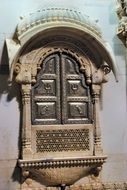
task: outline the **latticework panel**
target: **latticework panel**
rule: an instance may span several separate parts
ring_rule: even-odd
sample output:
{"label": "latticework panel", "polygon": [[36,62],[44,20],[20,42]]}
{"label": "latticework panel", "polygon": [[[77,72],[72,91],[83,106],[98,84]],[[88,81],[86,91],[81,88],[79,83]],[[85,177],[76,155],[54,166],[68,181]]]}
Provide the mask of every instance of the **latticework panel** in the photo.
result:
{"label": "latticework panel", "polygon": [[64,151],[79,151],[83,150],[88,151],[90,150],[90,140],[89,129],[67,129],[63,130],[37,130],[36,133],[36,152],[57,152]]}

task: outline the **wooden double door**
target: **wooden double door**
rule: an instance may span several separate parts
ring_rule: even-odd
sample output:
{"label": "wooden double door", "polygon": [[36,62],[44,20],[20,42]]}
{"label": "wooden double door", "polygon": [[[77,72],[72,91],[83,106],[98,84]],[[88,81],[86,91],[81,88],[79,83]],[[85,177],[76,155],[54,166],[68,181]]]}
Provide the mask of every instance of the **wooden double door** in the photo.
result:
{"label": "wooden double door", "polygon": [[56,53],[49,56],[43,61],[41,69],[37,76],[37,80],[36,84],[32,88],[31,98],[32,106],[31,104],[32,114],[32,125],[42,125],[63,124],[76,124],[91,123],[92,117],[92,109],[91,102],[90,91],[89,87],[85,84],[85,78],[84,74],[80,70],[80,65],[75,59],[68,55],[63,53]]}

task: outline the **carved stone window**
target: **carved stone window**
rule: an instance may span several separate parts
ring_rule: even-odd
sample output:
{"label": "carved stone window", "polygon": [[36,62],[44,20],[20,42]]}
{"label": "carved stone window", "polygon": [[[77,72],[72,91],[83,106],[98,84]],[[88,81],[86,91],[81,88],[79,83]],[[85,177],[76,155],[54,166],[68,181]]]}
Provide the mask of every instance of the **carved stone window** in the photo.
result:
{"label": "carved stone window", "polygon": [[[57,186],[70,185],[83,177],[93,174],[98,174],[107,157],[103,152],[101,141],[101,130],[99,122],[99,101],[102,84],[108,81],[107,74],[112,70],[117,80],[115,64],[109,47],[103,41],[101,37],[100,30],[89,19],[78,12],[66,9],[48,9],[36,14],[35,18],[24,19],[17,27],[17,38],[12,40],[6,40],[8,50],[8,55],[10,63],[10,81],[14,80],[21,85],[23,110],[21,110],[22,120],[22,135],[21,139],[22,145],[21,152],[21,156],[18,161],[19,165],[22,169],[22,174],[24,183],[30,178],[40,182],[40,184],[48,186]],[[36,187],[36,183],[32,186]]]}

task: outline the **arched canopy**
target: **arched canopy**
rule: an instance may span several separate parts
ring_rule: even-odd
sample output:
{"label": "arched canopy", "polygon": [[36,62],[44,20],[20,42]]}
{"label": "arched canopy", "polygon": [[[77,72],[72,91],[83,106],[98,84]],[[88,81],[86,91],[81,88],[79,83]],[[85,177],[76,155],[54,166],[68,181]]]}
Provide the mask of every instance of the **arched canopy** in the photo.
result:
{"label": "arched canopy", "polygon": [[16,34],[16,39],[12,40],[6,40],[7,47],[10,64],[10,68],[13,68],[13,65],[21,55],[25,48],[29,49],[28,48],[28,44],[32,43],[38,39],[40,40],[40,36],[44,39],[45,37],[49,37],[52,35],[60,35],[60,34],[69,36],[81,41],[94,53],[102,59],[102,61],[107,63],[113,72],[115,76],[115,77],[117,81],[117,71],[113,55],[111,49],[108,44],[103,41],[100,30],[97,26],[95,22],[91,21],[89,17],[78,12],[74,10],[65,9],[61,8],[51,8],[53,9],[41,10],[37,11],[37,12],[32,14],[27,17],[23,17],[17,27]]}

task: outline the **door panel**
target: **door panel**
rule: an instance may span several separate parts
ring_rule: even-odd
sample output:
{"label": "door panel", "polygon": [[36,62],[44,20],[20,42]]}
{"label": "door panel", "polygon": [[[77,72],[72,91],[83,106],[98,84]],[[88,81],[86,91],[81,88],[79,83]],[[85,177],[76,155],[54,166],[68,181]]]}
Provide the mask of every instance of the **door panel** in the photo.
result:
{"label": "door panel", "polygon": [[60,59],[58,55],[53,55],[49,57],[44,61],[43,66],[37,77],[37,82],[34,86],[32,90],[32,123],[35,124],[57,124],[61,123],[61,118],[60,99],[60,69],[59,67],[60,63]]}
{"label": "door panel", "polygon": [[32,124],[65,124],[80,123],[78,124],[87,123],[91,123],[91,104],[89,90],[85,83],[85,79],[83,74],[79,70],[79,66],[77,62],[67,55],[63,54],[61,55],[55,54],[50,56],[44,61],[43,66],[37,77],[37,83],[33,86],[32,91]]}
{"label": "door panel", "polygon": [[79,71],[79,66],[77,63],[77,62],[65,55],[63,55],[62,58],[62,75],[63,75],[61,79],[63,84],[63,99],[62,103],[63,111],[63,123],[67,124],[78,123],[88,123],[90,122],[89,113],[88,115],[89,106],[88,102],[90,101],[89,88],[86,86],[85,81],[84,75]]}
{"label": "door panel", "polygon": [[75,62],[74,64],[74,59],[73,61],[70,57],[69,59],[69,56],[67,56],[63,55],[62,57],[63,61],[65,64],[65,73],[68,75],[75,75],[79,74],[79,67],[77,63]]}
{"label": "door panel", "polygon": [[[59,57],[57,55],[55,56],[51,56],[49,60],[48,58],[47,60],[44,64],[42,70],[42,74],[58,74],[58,64],[59,60],[58,62]],[[57,61],[57,65],[56,63]]]}

